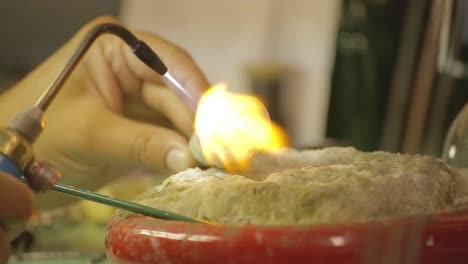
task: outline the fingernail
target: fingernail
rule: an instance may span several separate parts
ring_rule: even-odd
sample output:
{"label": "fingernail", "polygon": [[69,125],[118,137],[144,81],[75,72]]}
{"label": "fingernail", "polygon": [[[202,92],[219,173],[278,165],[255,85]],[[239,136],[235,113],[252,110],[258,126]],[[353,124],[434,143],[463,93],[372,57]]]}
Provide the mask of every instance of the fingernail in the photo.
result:
{"label": "fingernail", "polygon": [[187,158],[186,153],[182,150],[177,148],[173,148],[167,153],[166,158],[166,165],[168,169],[175,171],[179,171],[185,169],[187,166]]}

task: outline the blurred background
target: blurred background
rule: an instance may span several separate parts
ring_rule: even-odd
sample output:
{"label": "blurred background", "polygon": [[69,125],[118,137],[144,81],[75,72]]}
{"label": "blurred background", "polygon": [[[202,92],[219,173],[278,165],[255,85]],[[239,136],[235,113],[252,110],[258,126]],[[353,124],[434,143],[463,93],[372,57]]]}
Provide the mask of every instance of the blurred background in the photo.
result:
{"label": "blurred background", "polygon": [[[6,89],[30,71],[63,44],[86,22],[97,16],[106,14],[119,17],[130,27],[153,32],[185,48],[199,64],[212,84],[226,82],[230,90],[255,94],[263,98],[273,119],[288,131],[293,148],[313,148],[334,145],[353,146],[364,151],[383,150],[415,154],[419,153],[440,156],[444,139],[450,124],[468,99],[468,85],[465,65],[468,59],[468,5],[462,0],[289,0],[230,1],[226,0],[171,1],[151,0],[130,1],[56,0],[1,0],[0,8],[0,88]],[[84,204],[77,211],[56,211],[55,216],[73,215],[78,219],[84,215],[103,226],[111,212]],[[134,192],[113,186],[102,191],[127,198],[156,183],[146,177],[135,176],[143,183]],[[90,231],[96,236],[102,248],[103,233]],[[88,244],[90,252],[99,251]]]}

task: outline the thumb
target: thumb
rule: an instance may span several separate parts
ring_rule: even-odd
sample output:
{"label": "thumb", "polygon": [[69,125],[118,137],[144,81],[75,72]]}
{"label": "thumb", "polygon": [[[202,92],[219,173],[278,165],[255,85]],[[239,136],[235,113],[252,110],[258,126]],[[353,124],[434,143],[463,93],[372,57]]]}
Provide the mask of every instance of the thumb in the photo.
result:
{"label": "thumb", "polygon": [[189,150],[187,140],[180,134],[173,130],[166,128],[144,123],[137,122],[115,114],[107,110],[103,110],[96,114],[101,116],[95,120],[106,120],[103,122],[97,122],[93,130],[93,149],[98,156],[107,162],[124,164],[134,166],[144,166],[152,169],[178,171],[194,166],[195,162]]}

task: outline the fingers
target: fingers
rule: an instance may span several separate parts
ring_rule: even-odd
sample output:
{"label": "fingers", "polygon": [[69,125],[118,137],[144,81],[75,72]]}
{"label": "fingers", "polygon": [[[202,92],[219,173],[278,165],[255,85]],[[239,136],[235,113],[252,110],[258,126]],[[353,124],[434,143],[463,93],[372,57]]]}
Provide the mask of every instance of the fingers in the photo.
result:
{"label": "fingers", "polygon": [[10,242],[5,232],[1,227],[0,230],[0,264],[7,263],[10,255]]}
{"label": "fingers", "polygon": [[126,77],[122,72],[114,73],[112,66],[106,58],[104,54],[104,49],[108,49],[113,48],[100,45],[94,45],[88,52],[85,62],[88,69],[88,73],[90,76],[95,88],[98,93],[104,100],[111,110],[115,112],[121,112],[122,108],[122,96],[121,87],[116,76],[120,74]]}
{"label": "fingers", "polygon": [[[83,63],[74,72],[78,77],[69,79],[68,86],[72,85],[71,80],[89,80],[85,85],[75,85],[74,89],[68,90],[80,90],[84,86],[97,91],[101,104],[103,98],[109,111],[101,110],[97,113],[89,114],[92,119],[101,120],[95,123],[91,121],[92,128],[86,140],[91,142],[89,147],[102,158],[113,162],[118,161],[123,163],[138,164],[153,168],[164,168],[177,171],[192,166],[194,162],[187,146],[187,139],[177,132],[164,128],[136,122],[115,114],[122,113],[123,104],[128,97],[136,97],[153,110],[162,113],[170,120],[173,125],[187,137],[191,135],[193,128],[193,115],[182,101],[167,89],[160,89],[165,80],[137,58],[121,39],[111,35],[100,36],[96,45],[92,46]],[[146,42],[162,59],[171,73],[194,97],[198,97],[204,89],[208,88],[208,83],[204,75],[189,55],[185,51],[171,43],[149,33],[134,32],[136,36]],[[74,49],[88,31],[97,24],[110,22],[121,24],[117,19],[110,17],[101,17],[92,21],[80,30],[67,45],[66,49]]]}
{"label": "fingers", "polygon": [[[172,76],[197,100],[201,97],[201,93],[209,87],[209,83],[199,67],[185,50],[170,42],[155,36],[154,34],[142,32],[134,32],[137,36],[148,44],[158,55],[167,67]],[[124,53],[127,60],[128,65],[139,78],[144,81],[156,82],[161,80],[153,71],[137,58],[127,48]],[[162,81],[168,86],[172,85],[164,78]]]}
{"label": "fingers", "polygon": [[[122,96],[135,96],[139,97],[152,109],[166,115],[176,128],[188,137],[192,134],[193,126],[193,111],[201,94],[209,85],[204,75],[188,53],[179,47],[150,33],[135,32],[136,36],[147,43],[162,59],[171,73],[190,93],[194,97],[193,101],[186,102],[177,96],[172,95],[174,91],[169,92],[158,89],[151,92],[152,87],[173,86],[166,79],[161,77],[137,58],[123,41],[114,36],[107,35],[100,38],[99,44],[90,50],[86,60],[89,73],[99,93],[104,99],[112,111],[120,113],[122,109]],[[88,30],[92,26],[105,22],[120,23],[116,18],[100,17],[87,25],[83,28]]]}
{"label": "fingers", "polygon": [[[189,54],[189,53],[180,47],[151,33],[131,30],[137,37],[149,45],[158,55],[166,65],[170,73],[193,95],[197,97],[200,96],[201,92],[208,88],[209,84],[205,76]],[[124,86],[131,86],[139,84],[131,77],[136,77],[142,81],[148,81],[154,83],[161,83],[161,77],[137,58],[126,44],[118,38],[106,35],[100,38],[101,47],[104,47],[104,53],[107,59],[120,82]],[[86,25],[75,35],[74,40],[81,37],[93,27],[101,23],[115,23],[124,26],[119,20],[113,17],[103,16],[95,19]],[[164,83],[168,84],[168,82],[162,79]],[[130,72],[134,76],[129,76]]]}
{"label": "fingers", "polygon": [[[162,82],[153,81],[153,82],[143,81],[137,78],[133,72],[134,71],[122,58],[125,56],[120,56],[106,55],[113,60],[108,61],[103,53],[112,54],[117,50],[123,52],[123,48],[129,49],[126,47],[122,47],[123,42],[112,42],[112,44],[101,45],[89,51],[89,58],[86,62],[89,70],[89,73],[100,96],[104,99],[111,110],[118,113],[122,113],[126,106],[124,102],[134,98],[141,100],[153,110],[163,114],[171,121],[175,121],[173,125],[189,137],[192,131],[193,123],[194,102],[185,102],[172,91],[164,87]],[[158,77],[154,72],[152,77]],[[175,115],[173,110],[177,110]],[[187,111],[188,108],[193,111]]]}
{"label": "fingers", "polygon": [[182,106],[184,105],[179,98],[175,94],[168,90],[156,86],[149,83],[145,83],[142,88],[142,95],[143,99],[148,106],[152,109],[161,113],[167,117],[176,128],[180,131],[188,138],[193,134],[194,127],[193,126],[193,118],[191,114],[187,108]]}
{"label": "fingers", "polygon": [[136,122],[114,114],[103,109],[95,113],[97,121],[92,129],[93,133],[90,135],[92,145],[88,146],[105,161],[115,163],[143,166],[154,169],[175,171],[179,171],[195,165],[194,161],[187,146],[187,141],[183,136],[172,130],[147,124]]}
{"label": "fingers", "polygon": [[0,222],[20,220],[28,218],[32,214],[33,202],[32,194],[25,184],[24,184],[12,176],[0,173]]}

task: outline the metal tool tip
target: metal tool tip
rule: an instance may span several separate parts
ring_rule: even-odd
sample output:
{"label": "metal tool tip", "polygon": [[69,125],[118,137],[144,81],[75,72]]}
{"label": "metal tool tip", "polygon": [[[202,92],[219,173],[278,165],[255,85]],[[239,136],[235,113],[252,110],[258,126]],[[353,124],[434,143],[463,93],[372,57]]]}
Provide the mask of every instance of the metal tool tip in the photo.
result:
{"label": "metal tool tip", "polygon": [[185,95],[191,99],[193,99],[192,95],[172,76],[169,72],[166,72],[164,75],[175,87]]}

